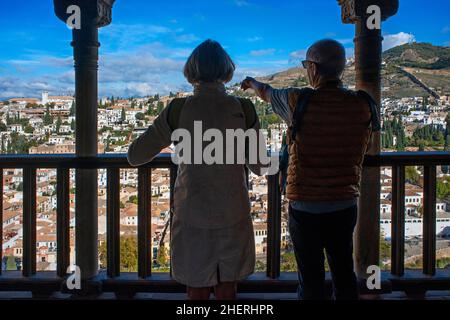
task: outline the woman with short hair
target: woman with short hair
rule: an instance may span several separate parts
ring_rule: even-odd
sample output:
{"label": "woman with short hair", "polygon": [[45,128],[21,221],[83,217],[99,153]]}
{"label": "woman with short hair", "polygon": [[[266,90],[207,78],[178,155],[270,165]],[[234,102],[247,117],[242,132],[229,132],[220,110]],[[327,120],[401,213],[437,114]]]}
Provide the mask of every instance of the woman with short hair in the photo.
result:
{"label": "woman with short hair", "polygon": [[[206,164],[191,164],[183,162],[179,164],[174,190],[173,216],[171,230],[171,253],[172,277],[177,281],[187,286],[189,299],[209,299],[212,287],[217,299],[236,299],[236,283],[254,273],[255,257],[255,247],[246,174],[244,164],[226,164],[222,163]],[[128,154],[129,162],[136,167],[149,162],[163,149],[171,145],[171,134],[178,129],[186,130],[194,136],[194,122],[201,121],[203,132],[209,129],[218,129],[225,138],[227,129],[260,130],[259,120],[251,101],[228,95],[225,86],[234,77],[235,65],[230,57],[217,41],[207,40],[198,46],[189,57],[184,69],[185,78],[195,87],[193,95],[185,99],[174,99],[155,121],[153,125],[131,145]],[[257,173],[259,167],[247,165]],[[227,150],[224,144],[225,153],[237,150]],[[193,151],[192,157],[200,156]],[[204,142],[202,151],[208,143]]]}

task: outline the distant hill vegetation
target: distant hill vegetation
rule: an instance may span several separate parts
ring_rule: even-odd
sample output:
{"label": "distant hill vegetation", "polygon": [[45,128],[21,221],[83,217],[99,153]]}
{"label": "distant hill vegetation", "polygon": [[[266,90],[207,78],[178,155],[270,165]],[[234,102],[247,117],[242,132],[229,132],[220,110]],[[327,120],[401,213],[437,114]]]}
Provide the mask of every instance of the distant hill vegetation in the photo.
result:
{"label": "distant hill vegetation", "polygon": [[383,57],[387,63],[394,64],[404,67],[428,69],[435,70],[450,68],[450,47],[435,46],[428,43],[411,43],[395,47],[384,52]]}

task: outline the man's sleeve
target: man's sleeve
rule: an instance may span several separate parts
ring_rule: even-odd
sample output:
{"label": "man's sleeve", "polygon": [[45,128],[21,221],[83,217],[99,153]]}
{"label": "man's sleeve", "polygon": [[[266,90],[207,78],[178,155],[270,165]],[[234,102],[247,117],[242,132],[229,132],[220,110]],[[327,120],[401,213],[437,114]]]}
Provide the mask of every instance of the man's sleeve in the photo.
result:
{"label": "man's sleeve", "polygon": [[271,93],[271,103],[273,111],[278,115],[289,125],[291,124],[292,118],[292,112],[289,106],[289,93],[290,93],[292,89],[273,89]]}

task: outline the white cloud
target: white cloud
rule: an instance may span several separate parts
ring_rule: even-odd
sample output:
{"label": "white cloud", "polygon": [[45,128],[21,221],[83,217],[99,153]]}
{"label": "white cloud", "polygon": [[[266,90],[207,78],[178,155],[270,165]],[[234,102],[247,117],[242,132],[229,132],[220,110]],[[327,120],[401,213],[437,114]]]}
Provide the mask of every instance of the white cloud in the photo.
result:
{"label": "white cloud", "polygon": [[300,61],[305,59],[306,57],[307,50],[306,49],[302,49],[300,50],[294,51],[290,53],[290,62],[293,63],[297,64],[301,62]]}
{"label": "white cloud", "polygon": [[247,76],[254,77],[261,77],[276,73],[286,68],[275,68],[271,67],[267,68],[254,68],[242,67],[238,67],[235,73],[233,78],[232,83],[241,81],[247,77]]}
{"label": "white cloud", "polygon": [[271,49],[254,50],[250,52],[250,55],[256,57],[271,55],[273,55],[276,51],[276,49],[270,48]]}
{"label": "white cloud", "polygon": [[352,38],[346,38],[342,39],[337,39],[337,41],[344,45],[347,44],[353,43],[354,39]]}
{"label": "white cloud", "polygon": [[243,7],[250,6],[250,3],[248,1],[244,0],[234,0],[234,3],[239,7]]}
{"label": "white cloud", "polygon": [[51,91],[55,92],[68,91],[69,88],[63,88],[60,86],[56,86],[48,82],[42,81],[42,77],[39,77],[39,79],[25,79],[13,77],[0,77],[0,99],[26,97],[38,97],[42,91]]}
{"label": "white cloud", "polygon": [[412,34],[407,33],[403,32],[400,32],[396,34],[390,34],[384,35],[383,47],[383,51],[389,50],[390,49],[394,47],[409,43],[415,42],[416,40],[414,35]]}
{"label": "white cloud", "polygon": [[450,26],[446,26],[440,31],[445,34],[446,34],[450,32]]}
{"label": "white cloud", "polygon": [[[129,50],[123,50],[112,53],[107,52],[100,55],[99,68],[99,90],[100,96],[143,96],[158,93],[164,94],[173,91],[185,90],[187,85],[182,73],[183,66],[192,49],[180,47],[167,47],[160,43],[156,42]],[[23,97],[38,97],[43,90],[55,93],[73,92],[75,75],[73,67],[73,57],[64,57],[38,56],[35,60],[31,59],[12,61],[8,62],[9,66],[15,67],[14,63],[19,63],[23,66],[35,67],[35,65],[44,66],[44,71],[39,71],[38,75],[33,71],[18,73],[13,77],[0,77],[0,98]]]}
{"label": "white cloud", "polygon": [[144,81],[148,80],[158,75],[165,75],[171,72],[181,72],[183,65],[182,61],[169,58],[163,58],[155,56],[153,53],[140,50],[132,53],[110,54],[105,55],[102,62],[100,64],[100,81],[105,83],[123,81],[127,82]]}
{"label": "white cloud", "polygon": [[116,51],[117,49],[127,49],[138,46],[153,41],[163,35],[166,36],[171,34],[175,35],[179,32],[182,32],[182,29],[174,29],[159,25],[137,24],[116,24],[114,23],[106,28],[100,28],[100,41],[103,45],[105,51]]}
{"label": "white cloud", "polygon": [[263,38],[258,36],[254,36],[254,37],[247,38],[246,41],[251,43],[256,42],[263,40]]}
{"label": "white cloud", "polygon": [[196,35],[192,34],[184,34],[175,37],[176,41],[182,43],[189,43],[196,42],[200,40]]}

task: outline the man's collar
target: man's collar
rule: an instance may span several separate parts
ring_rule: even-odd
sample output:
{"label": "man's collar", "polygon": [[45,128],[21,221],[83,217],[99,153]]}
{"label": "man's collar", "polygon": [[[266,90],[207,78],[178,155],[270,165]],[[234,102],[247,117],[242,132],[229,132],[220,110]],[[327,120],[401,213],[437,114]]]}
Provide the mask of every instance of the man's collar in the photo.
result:
{"label": "man's collar", "polygon": [[324,79],[319,82],[319,83],[315,88],[316,90],[326,88],[341,88],[343,87],[343,83],[340,79],[332,78],[334,79],[327,78],[329,79]]}

